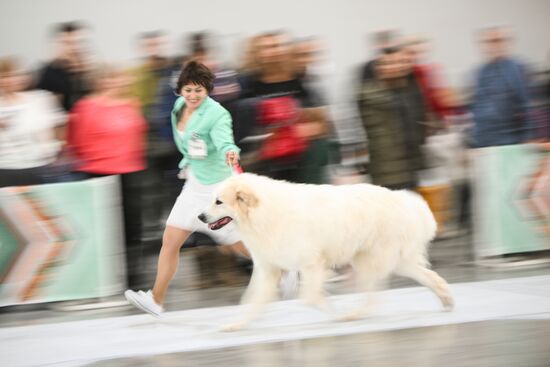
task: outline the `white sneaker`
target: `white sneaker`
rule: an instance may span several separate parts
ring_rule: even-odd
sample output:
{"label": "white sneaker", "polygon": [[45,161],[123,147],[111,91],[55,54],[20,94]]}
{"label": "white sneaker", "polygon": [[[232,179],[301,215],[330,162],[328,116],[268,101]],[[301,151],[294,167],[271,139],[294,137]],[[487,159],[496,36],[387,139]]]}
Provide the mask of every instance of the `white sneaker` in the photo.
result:
{"label": "white sneaker", "polygon": [[124,294],[129,303],[130,303],[141,310],[150,314],[156,317],[160,317],[164,310],[162,306],[156,303],[153,297],[152,291],[150,290],[147,292],[140,291],[136,292],[132,290],[126,290]]}

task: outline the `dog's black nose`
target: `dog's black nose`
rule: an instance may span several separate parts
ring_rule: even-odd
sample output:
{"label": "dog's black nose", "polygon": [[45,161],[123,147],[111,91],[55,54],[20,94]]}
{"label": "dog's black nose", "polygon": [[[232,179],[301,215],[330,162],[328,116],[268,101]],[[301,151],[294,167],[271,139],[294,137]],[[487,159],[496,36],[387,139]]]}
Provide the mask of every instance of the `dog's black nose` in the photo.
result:
{"label": "dog's black nose", "polygon": [[207,223],[207,219],[205,214],[203,213],[201,213],[198,217],[198,219],[204,223]]}

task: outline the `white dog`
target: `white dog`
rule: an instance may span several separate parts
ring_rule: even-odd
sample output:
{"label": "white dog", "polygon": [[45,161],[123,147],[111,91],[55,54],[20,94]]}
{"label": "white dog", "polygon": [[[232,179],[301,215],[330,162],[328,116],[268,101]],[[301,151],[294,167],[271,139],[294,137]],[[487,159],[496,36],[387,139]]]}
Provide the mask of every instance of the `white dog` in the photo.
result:
{"label": "white dog", "polygon": [[[222,184],[213,204],[198,217],[213,230],[221,228],[230,222],[234,221],[252,257],[254,265],[252,279],[242,300],[250,303],[251,307],[241,321],[227,326],[225,330],[238,330],[259,315],[263,305],[276,299],[278,282],[283,271],[299,271],[301,276],[300,296],[309,305],[326,306],[323,289],[327,268],[351,264],[355,270],[360,291],[367,292],[376,290],[377,286],[392,273],[412,278],[433,291],[440,299],[445,309],[452,310],[453,302],[446,281],[428,267],[427,247],[436,234],[436,223],[428,206],[419,195],[406,191],[393,191],[375,185],[363,184],[341,186],[296,184],[274,180],[261,176],[247,173],[231,177]],[[365,316],[367,308],[365,304],[361,309],[345,316],[344,319],[355,319]]]}

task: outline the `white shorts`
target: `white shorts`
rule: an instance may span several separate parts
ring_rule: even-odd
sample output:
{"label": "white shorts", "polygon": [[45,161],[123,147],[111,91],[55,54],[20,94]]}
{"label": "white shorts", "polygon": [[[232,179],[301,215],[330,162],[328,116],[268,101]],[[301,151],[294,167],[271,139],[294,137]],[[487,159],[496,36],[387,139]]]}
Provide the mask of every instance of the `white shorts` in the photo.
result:
{"label": "white shorts", "polygon": [[214,231],[208,228],[208,225],[200,221],[198,217],[213,201],[213,196],[216,189],[220,186],[221,182],[216,184],[209,185],[205,185],[199,182],[193,174],[191,170],[187,169],[186,174],[187,180],[171,211],[166,223],[168,225],[191,232],[200,232],[209,236],[217,243],[223,245],[229,245],[234,243],[240,241],[240,237],[233,222],[218,230]]}

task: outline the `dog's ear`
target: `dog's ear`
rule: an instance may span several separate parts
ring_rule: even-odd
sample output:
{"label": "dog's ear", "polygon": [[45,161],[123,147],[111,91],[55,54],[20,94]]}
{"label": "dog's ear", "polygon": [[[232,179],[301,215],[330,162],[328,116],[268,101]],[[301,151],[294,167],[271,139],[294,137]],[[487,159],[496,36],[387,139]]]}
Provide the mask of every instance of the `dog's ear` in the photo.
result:
{"label": "dog's ear", "polygon": [[236,198],[237,202],[249,208],[250,208],[254,207],[258,205],[258,199],[251,190],[247,187],[242,186],[236,189]]}

